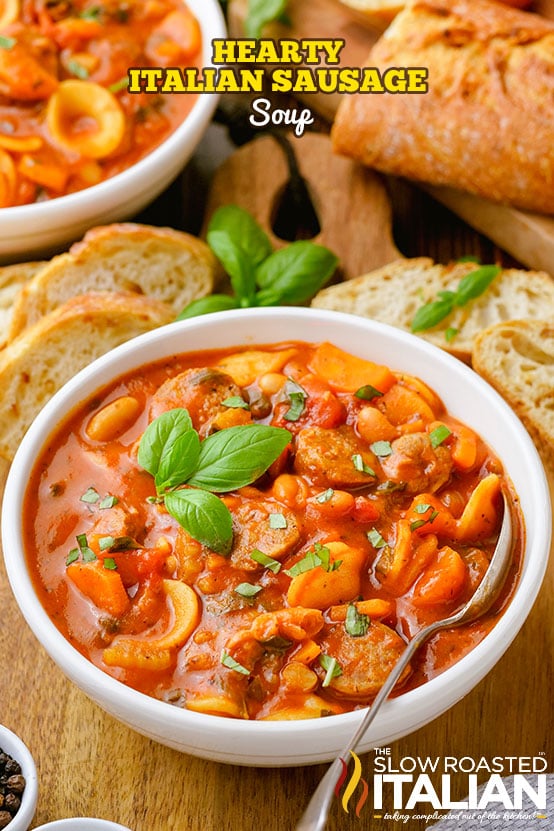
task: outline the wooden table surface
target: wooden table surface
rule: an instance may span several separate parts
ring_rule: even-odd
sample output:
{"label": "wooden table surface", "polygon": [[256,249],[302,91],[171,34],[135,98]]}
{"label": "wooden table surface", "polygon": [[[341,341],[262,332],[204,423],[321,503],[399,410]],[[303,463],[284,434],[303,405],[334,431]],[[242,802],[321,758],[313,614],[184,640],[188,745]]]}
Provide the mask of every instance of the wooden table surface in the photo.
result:
{"label": "wooden table surface", "polygon": [[[59,818],[80,815],[102,817],[127,825],[134,831],[286,831],[293,828],[326,766],[260,770],[227,766],[186,756],[148,740],[113,720],[72,685],[44,652],[27,627],[15,603],[0,562],[0,722],[17,732],[28,745],[38,764],[40,793],[34,826]],[[545,753],[551,770],[554,760],[552,691],[554,640],[554,563],[551,564],[543,589],[524,627],[497,666],[467,697],[432,723],[390,746],[394,762],[406,756],[458,757],[533,756]],[[395,219],[395,242],[406,256],[429,255],[440,261],[470,253],[478,255],[486,262],[507,258],[448,211],[411,186],[391,182]],[[223,151],[220,128],[213,128],[184,176],[139,218],[145,221],[198,231],[202,217],[199,184],[209,178],[215,157]],[[389,820],[376,818],[368,804],[358,819],[334,801],[329,829],[383,831],[397,826]],[[466,796],[467,779],[453,776],[453,798]],[[405,827],[413,831],[426,827],[425,823],[414,819]],[[371,776],[370,758],[362,757],[366,778]],[[195,192],[194,211],[190,206],[189,193]]]}

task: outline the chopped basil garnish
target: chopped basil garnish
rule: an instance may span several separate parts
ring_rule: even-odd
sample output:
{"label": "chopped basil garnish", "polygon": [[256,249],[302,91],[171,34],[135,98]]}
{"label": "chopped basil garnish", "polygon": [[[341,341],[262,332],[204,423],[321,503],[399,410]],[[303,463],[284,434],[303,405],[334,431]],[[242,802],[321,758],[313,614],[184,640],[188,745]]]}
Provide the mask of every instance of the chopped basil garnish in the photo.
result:
{"label": "chopped basil garnish", "polygon": [[395,482],[391,480],[386,481],[381,483],[377,486],[377,491],[388,493],[396,492],[405,490],[406,486],[406,482]]}
{"label": "chopped basil garnish", "polygon": [[422,519],[410,523],[410,531],[414,531],[423,526],[427,524],[428,520]]}
{"label": "chopped basil garnish", "polygon": [[98,5],[96,6],[92,6],[84,10],[79,13],[79,17],[82,19],[97,20],[102,12],[102,7]]}
{"label": "chopped basil garnish", "polygon": [[108,569],[109,570],[116,570],[117,566],[116,561],[112,558],[105,558],[103,562],[104,568]]}
{"label": "chopped basil garnish", "polygon": [[432,431],[429,435],[432,447],[436,448],[440,445],[451,435],[451,431],[444,425],[440,425]]}
{"label": "chopped basil garnish", "polygon": [[345,629],[348,634],[354,637],[360,637],[365,635],[369,628],[371,622],[369,616],[360,613],[354,603],[350,603],[348,606],[345,622]]}
{"label": "chopped basil garnish", "polygon": [[340,566],[343,561],[337,561],[331,562],[330,557],[330,550],[316,541],[313,551],[309,551],[303,558],[293,565],[290,569],[287,569],[283,572],[292,578],[318,567],[322,567],[327,572],[336,571]]}
{"label": "chopped basil garnish", "polygon": [[78,560],[80,552],[79,548],[73,548],[69,553],[67,558],[66,559],[66,566],[67,566],[74,562]]}
{"label": "chopped basil garnish", "polygon": [[91,562],[97,559],[95,554],[89,546],[86,534],[79,534],[76,538],[79,549],[80,554],[82,558],[83,562]]}
{"label": "chopped basil garnish", "polygon": [[234,592],[246,598],[251,598],[256,596],[262,590],[261,586],[254,585],[246,582],[240,584],[234,588]]}
{"label": "chopped basil garnish", "polygon": [[423,514],[427,512],[431,507],[431,505],[427,503],[422,503],[415,506],[414,511],[419,514]]}
{"label": "chopped basil garnish", "polygon": [[231,396],[222,402],[222,405],[229,408],[233,408],[249,410],[249,405],[242,397],[238,396]]}
{"label": "chopped basil garnish", "polygon": [[121,551],[137,550],[143,547],[132,538],[128,536],[112,537],[114,536],[106,536],[99,539],[99,546],[101,551],[110,551],[114,552]]}
{"label": "chopped basil garnish", "polygon": [[318,503],[325,503],[331,500],[334,494],[334,490],[332,488],[328,488],[327,490],[317,495],[315,498]]}
{"label": "chopped basil garnish", "polygon": [[284,416],[285,420],[294,422],[298,420],[305,410],[305,402],[308,396],[303,388],[293,380],[289,378],[284,387],[284,391],[290,402],[290,407]]}
{"label": "chopped basil garnish", "polygon": [[74,59],[70,59],[67,63],[67,67],[71,74],[82,80],[86,80],[89,76],[87,68]]}
{"label": "chopped basil garnish", "polygon": [[224,648],[221,655],[221,664],[228,668],[233,670],[241,674],[246,675],[250,675],[250,671],[230,656]]}
{"label": "chopped basil garnish", "polygon": [[280,512],[276,512],[269,515],[269,525],[271,529],[287,529],[287,521],[284,515]]}
{"label": "chopped basil garnish", "polygon": [[100,497],[97,491],[91,486],[80,497],[80,501],[91,504],[94,504],[99,501]]}
{"label": "chopped basil garnish", "polygon": [[367,533],[368,540],[375,549],[379,549],[384,547],[387,545],[386,541],[377,529],[374,528]]}
{"label": "chopped basil garnish", "polygon": [[373,386],[368,384],[361,387],[355,392],[355,396],[360,399],[365,400],[371,400],[376,397],[382,397],[384,394]]}
{"label": "chopped basil garnish", "polygon": [[251,559],[263,566],[267,568],[271,571],[276,574],[280,571],[281,567],[281,563],[274,559],[257,549],[254,549],[250,554]]}
{"label": "chopped basil garnish", "polygon": [[342,670],[336,658],[330,656],[322,653],[318,658],[320,666],[327,672],[322,683],[322,687],[328,687],[333,679],[342,675]]}
{"label": "chopped basil garnish", "polygon": [[390,442],[386,441],[377,441],[370,445],[371,451],[377,456],[381,458],[387,457],[392,454],[392,447]]}
{"label": "chopped basil garnish", "polygon": [[111,508],[118,504],[119,501],[117,497],[112,495],[108,494],[100,501],[98,507],[101,509],[106,509]]}
{"label": "chopped basil garnish", "polygon": [[370,476],[377,476],[371,467],[364,463],[363,458],[361,454],[354,454],[351,458],[352,462],[354,466],[357,471],[362,472]]}
{"label": "chopped basil garnish", "polygon": [[0,48],[10,50],[14,47],[17,42],[15,38],[0,35]]}
{"label": "chopped basil garnish", "polygon": [[120,81],[115,82],[108,87],[109,92],[115,94],[128,88],[129,81],[127,75],[118,80]]}

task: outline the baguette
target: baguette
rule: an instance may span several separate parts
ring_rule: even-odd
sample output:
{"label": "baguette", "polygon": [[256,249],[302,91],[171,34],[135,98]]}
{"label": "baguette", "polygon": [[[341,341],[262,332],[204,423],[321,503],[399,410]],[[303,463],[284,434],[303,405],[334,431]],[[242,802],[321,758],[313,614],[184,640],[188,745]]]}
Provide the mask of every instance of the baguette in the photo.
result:
{"label": "baguette", "polygon": [[367,63],[383,72],[390,67],[425,67],[428,71],[428,92],[419,94],[357,94],[343,96],[332,131],[334,149],[381,171],[419,181],[461,189],[493,201],[547,214],[554,214],[554,22],[487,0],[412,0],[375,45]]}
{"label": "baguette", "polygon": [[0,354],[0,388],[2,396],[0,410],[0,455],[11,461],[24,434],[38,412],[56,391],[76,373],[105,352],[137,335],[173,320],[173,310],[162,302],[130,293],[105,293],[89,294],[73,298],[46,316],[11,343]]}
{"label": "baguette", "polygon": [[554,465],[554,316],[549,322],[537,320],[516,320],[495,325],[485,330],[476,338],[472,358],[474,369],[492,385],[505,399],[523,422],[547,462]]}
{"label": "baguette", "polygon": [[[460,262],[444,265],[435,264],[430,258],[417,258],[396,261],[366,275],[324,289],[317,294],[311,306],[358,314],[411,331],[411,323],[417,310],[425,303],[435,300],[440,291],[455,290],[462,278],[477,267],[474,263]],[[542,318],[554,315],[554,281],[547,273],[504,268],[494,280],[485,293],[462,308],[457,308],[435,327],[419,334],[427,340],[469,363],[471,358],[474,338],[483,329],[501,321],[517,318]],[[445,336],[448,329],[458,330],[452,340],[448,341]]]}
{"label": "baguette", "polygon": [[[360,13],[373,25],[380,28],[385,24],[389,24],[394,18],[399,13],[407,6],[407,0],[340,0],[341,3],[351,8]],[[531,4],[531,0],[501,0],[504,4],[520,8],[526,8]]]}
{"label": "baguette", "polygon": [[15,301],[9,335],[10,340],[58,306],[74,296],[99,291],[132,291],[153,297],[170,305],[176,316],[191,300],[208,295],[214,286],[215,259],[207,245],[202,241],[187,234],[167,228],[158,228],[130,223],[123,223],[97,227],[88,231],[82,241],[74,244],[67,253],[55,257],[21,291]]}

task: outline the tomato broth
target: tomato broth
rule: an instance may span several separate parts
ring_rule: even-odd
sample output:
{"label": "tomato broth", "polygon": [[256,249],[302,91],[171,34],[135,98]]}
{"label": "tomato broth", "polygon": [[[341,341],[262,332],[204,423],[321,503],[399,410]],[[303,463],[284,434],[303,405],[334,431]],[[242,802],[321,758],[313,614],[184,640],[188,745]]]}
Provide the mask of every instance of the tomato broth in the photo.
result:
{"label": "tomato broth", "polygon": [[[437,395],[421,380],[348,354],[330,344],[293,343],[192,353],[153,363],[118,379],[79,407],[51,436],[32,473],[26,495],[24,539],[29,566],[40,601],[62,634],[98,668],[136,689],[174,705],[209,714],[248,719],[287,719],[319,717],[368,706],[410,637],[427,624],[450,614],[468,600],[484,575],[497,540],[502,516],[501,488],[510,489],[499,460],[476,433],[449,415]],[[516,496],[512,493],[515,541],[514,561],[503,595],[481,621],[437,634],[418,654],[396,688],[396,695],[423,683],[455,663],[483,639],[503,610],[515,585],[522,554],[523,526]]]}

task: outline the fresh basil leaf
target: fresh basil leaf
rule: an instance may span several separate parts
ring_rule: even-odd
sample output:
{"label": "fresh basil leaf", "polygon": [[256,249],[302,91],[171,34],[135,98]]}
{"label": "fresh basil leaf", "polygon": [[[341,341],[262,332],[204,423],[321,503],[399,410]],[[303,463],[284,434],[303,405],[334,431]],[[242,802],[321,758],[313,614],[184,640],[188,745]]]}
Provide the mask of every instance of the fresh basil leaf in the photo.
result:
{"label": "fresh basil leaf", "polygon": [[251,38],[258,38],[262,35],[264,26],[269,23],[276,20],[280,20],[285,14],[287,6],[287,0],[249,0],[248,7],[248,11],[244,26],[246,35]]}
{"label": "fresh basil leaf", "polygon": [[230,656],[224,648],[221,654],[220,660],[222,665],[239,673],[245,675],[250,675],[250,671]]}
{"label": "fresh basil leaf", "polygon": [[458,328],[453,327],[449,327],[445,332],[445,339],[447,343],[451,343],[459,332]]}
{"label": "fresh basil leaf", "polygon": [[173,445],[180,436],[194,429],[188,411],[183,408],[175,408],[164,413],[148,425],[140,441],[137,459],[140,466],[156,478],[164,455],[170,452]]}
{"label": "fresh basil leaf", "polygon": [[431,328],[439,323],[453,311],[454,305],[455,294],[451,292],[451,295],[443,296],[441,299],[427,303],[418,310],[411,323],[411,332],[423,331]]}
{"label": "fresh basil leaf", "polygon": [[347,633],[353,637],[363,637],[367,632],[370,625],[370,619],[367,615],[360,613],[354,603],[350,603],[348,606],[345,622],[345,629]]}
{"label": "fresh basil leaf", "polygon": [[232,396],[222,401],[222,406],[224,406],[233,409],[242,409],[249,410],[250,408],[249,404],[240,396]]}
{"label": "fresh basil leaf", "polygon": [[501,271],[500,266],[490,265],[485,265],[466,275],[461,279],[456,292],[455,302],[457,306],[465,306],[470,300],[475,299],[484,293],[495,278]]}
{"label": "fresh basil leaf", "polygon": [[236,299],[227,295],[218,294],[214,294],[207,297],[201,298],[188,304],[178,316],[175,320],[183,320],[216,312],[230,310],[238,308],[239,304]]}
{"label": "fresh basil leaf", "polygon": [[187,488],[167,493],[165,497],[165,504],[168,511],[177,521],[193,538],[213,551],[223,555],[228,555],[231,549],[233,536],[232,527],[232,518],[228,508],[217,496],[204,490]]}
{"label": "fresh basil leaf", "polygon": [[191,485],[218,493],[230,491],[250,484],[262,475],[277,458],[291,440],[291,434],[286,429],[253,423],[252,425],[241,425],[224,429],[209,436],[201,443],[200,454],[196,469],[187,482]]}
{"label": "fresh basil leaf", "polygon": [[112,570],[117,570],[117,565],[116,561],[112,558],[104,558],[103,562],[103,566],[105,569]]}
{"label": "fresh basil leaf", "polygon": [[325,654],[320,654],[318,661],[320,665],[326,672],[325,678],[322,683],[322,687],[328,687],[333,679],[342,675],[342,670],[336,658]]}
{"label": "fresh basil leaf", "polygon": [[251,559],[255,562],[270,570],[277,575],[281,569],[281,563],[274,559],[257,549],[254,549],[250,554]]}
{"label": "fresh basil leaf", "polygon": [[478,264],[480,264],[480,260],[478,256],[469,254],[470,255],[464,255],[458,258],[457,261],[458,263],[471,262]]}
{"label": "fresh basil leaf", "polygon": [[158,493],[162,493],[168,489],[185,483],[196,468],[200,453],[200,441],[197,431],[191,428],[184,431],[181,435],[177,436],[171,444],[167,444],[162,453],[155,479],[156,488]]}
{"label": "fresh basil leaf", "polygon": [[289,378],[284,387],[284,392],[290,402],[290,407],[284,415],[284,419],[290,421],[297,421],[303,413],[305,409],[305,402],[308,396],[305,390],[293,380]]}
{"label": "fresh basil leaf", "polygon": [[256,281],[260,289],[256,296],[257,303],[262,306],[275,305],[279,303],[292,304],[300,304],[305,302],[318,292],[332,275],[338,263],[338,259],[329,249],[308,241],[296,241],[272,254],[256,269]]}
{"label": "fresh basil leaf", "polygon": [[357,398],[364,400],[371,400],[376,397],[382,397],[384,394],[373,386],[369,384],[361,387],[354,393]]}
{"label": "fresh basil leaf", "polygon": [[246,582],[244,582],[234,587],[234,592],[245,598],[253,598],[261,591],[263,587]]}
{"label": "fresh basil leaf", "polygon": [[429,436],[432,447],[436,448],[440,445],[451,435],[451,431],[444,425],[440,425],[430,432]]}
{"label": "fresh basil leaf", "polygon": [[246,211],[235,205],[228,205],[217,210],[210,221],[207,233],[207,241],[210,247],[222,264],[230,278],[232,287],[238,299],[246,302],[241,305],[250,305],[256,291],[255,274],[256,267],[272,253],[272,247],[268,237],[252,216]]}

